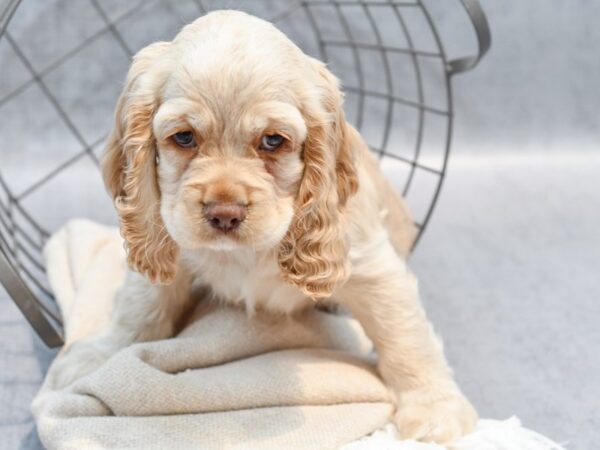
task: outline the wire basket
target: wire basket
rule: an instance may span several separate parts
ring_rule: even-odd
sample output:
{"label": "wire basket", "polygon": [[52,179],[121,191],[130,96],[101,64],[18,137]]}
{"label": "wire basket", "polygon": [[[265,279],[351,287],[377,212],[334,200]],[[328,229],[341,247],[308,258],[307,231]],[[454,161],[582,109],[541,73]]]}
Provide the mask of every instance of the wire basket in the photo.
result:
{"label": "wire basket", "polygon": [[303,1],[261,0],[246,1],[172,0],[122,1],[112,0],[9,0],[0,12],[0,188],[0,281],[44,342],[51,348],[62,344],[61,318],[45,275],[43,247],[50,234],[71,217],[80,216],[115,224],[116,216],[101,183],[97,164],[113,118],[113,109],[133,53],[155,40],[170,40],[184,24],[211,10],[227,8],[241,9],[272,21],[307,53],[327,62],[332,71],[341,79],[346,96],[346,114],[380,158],[382,169],[411,205],[421,235],[431,217],[446,170],[452,130],[452,104],[451,75],[473,68],[491,45],[487,21],[476,0],[461,0],[476,32],[479,49],[477,56],[449,61],[425,1],[417,0],[307,0]]}

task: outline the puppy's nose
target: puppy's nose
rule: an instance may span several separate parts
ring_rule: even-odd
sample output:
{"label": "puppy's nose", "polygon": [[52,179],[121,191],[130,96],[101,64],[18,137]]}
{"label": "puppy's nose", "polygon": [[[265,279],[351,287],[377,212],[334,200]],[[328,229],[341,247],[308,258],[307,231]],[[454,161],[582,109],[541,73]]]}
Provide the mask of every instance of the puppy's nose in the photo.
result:
{"label": "puppy's nose", "polygon": [[209,203],[205,205],[203,213],[205,218],[210,224],[214,228],[225,232],[230,231],[235,229],[245,220],[246,216],[247,206],[242,204],[234,203]]}

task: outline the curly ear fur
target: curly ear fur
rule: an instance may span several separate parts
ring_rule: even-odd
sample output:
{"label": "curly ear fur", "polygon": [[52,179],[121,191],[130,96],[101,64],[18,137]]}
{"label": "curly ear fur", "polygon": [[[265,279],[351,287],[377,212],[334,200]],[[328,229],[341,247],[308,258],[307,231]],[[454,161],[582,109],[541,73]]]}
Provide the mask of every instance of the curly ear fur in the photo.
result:
{"label": "curly ear fur", "polygon": [[155,79],[146,79],[149,69],[166,50],[170,44],[161,42],[145,48],[136,55],[129,71],[125,87],[118,101],[115,115],[116,123],[110,136],[102,163],[102,170],[106,186],[115,201],[115,205],[120,218],[122,236],[124,237],[130,267],[147,276],[152,282],[169,283],[174,279],[179,249],[166,230],[160,214],[160,193],[157,181],[156,166],[156,146],[152,131],[152,121],[157,105]]}
{"label": "curly ear fur", "polygon": [[299,288],[307,295],[315,299],[330,297],[337,284],[347,278],[349,272],[344,217],[344,207],[349,197],[357,191],[358,183],[353,152],[342,107],[343,98],[338,86],[338,81],[320,61],[312,60],[312,64],[317,72],[320,100],[318,111],[311,111],[309,107],[305,113],[308,127],[308,135],[304,145],[303,156],[305,167],[297,196],[295,217],[279,248],[279,264],[286,280]]}

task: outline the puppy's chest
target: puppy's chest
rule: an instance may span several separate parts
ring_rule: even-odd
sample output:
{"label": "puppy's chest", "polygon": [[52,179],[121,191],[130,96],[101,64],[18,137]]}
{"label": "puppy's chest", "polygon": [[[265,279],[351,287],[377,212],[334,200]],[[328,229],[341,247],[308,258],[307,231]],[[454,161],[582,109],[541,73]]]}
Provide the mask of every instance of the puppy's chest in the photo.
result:
{"label": "puppy's chest", "polygon": [[310,305],[311,301],[296,288],[290,285],[283,280],[276,258],[271,255],[250,255],[246,254],[209,252],[194,254],[188,261],[195,276],[195,282],[209,286],[215,295],[225,302],[244,305],[249,312],[259,309],[288,314]]}

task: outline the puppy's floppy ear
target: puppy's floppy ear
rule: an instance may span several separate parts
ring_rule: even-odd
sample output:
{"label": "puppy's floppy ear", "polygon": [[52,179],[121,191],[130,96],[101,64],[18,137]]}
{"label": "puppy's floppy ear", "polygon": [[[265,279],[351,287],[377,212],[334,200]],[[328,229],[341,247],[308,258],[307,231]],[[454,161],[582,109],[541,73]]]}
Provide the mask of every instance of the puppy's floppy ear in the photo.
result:
{"label": "puppy's floppy ear", "polygon": [[305,119],[309,128],[303,151],[304,172],[297,195],[295,217],[279,248],[279,264],[286,280],[299,288],[307,295],[315,299],[330,297],[339,282],[347,278],[349,268],[347,255],[348,251],[344,219],[344,208],[348,199],[358,188],[351,134],[342,109],[343,99],[337,79],[329,72],[323,63],[311,59],[311,64],[316,72],[317,85],[320,98],[318,104],[306,105]]}
{"label": "puppy's floppy ear", "polygon": [[133,269],[147,276],[152,282],[169,283],[174,279],[179,249],[166,230],[160,214],[160,193],[157,181],[156,165],[157,151],[152,129],[152,120],[157,107],[157,75],[149,73],[151,68],[168,49],[169,43],[159,42],[146,47],[135,56],[128,74],[125,87],[117,103],[114,128],[109,138],[102,164],[103,175],[107,188],[115,201],[115,205],[120,218],[121,232],[125,240],[129,265]]}

